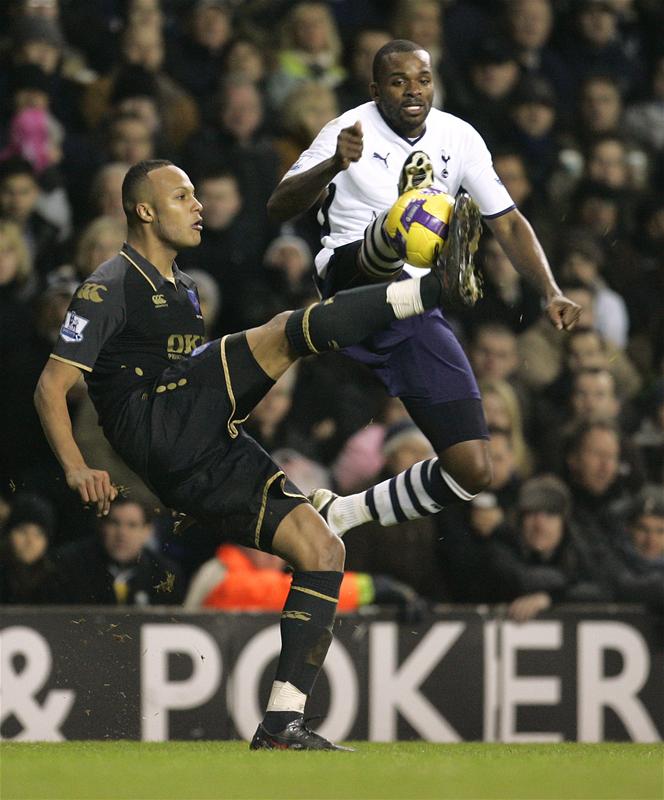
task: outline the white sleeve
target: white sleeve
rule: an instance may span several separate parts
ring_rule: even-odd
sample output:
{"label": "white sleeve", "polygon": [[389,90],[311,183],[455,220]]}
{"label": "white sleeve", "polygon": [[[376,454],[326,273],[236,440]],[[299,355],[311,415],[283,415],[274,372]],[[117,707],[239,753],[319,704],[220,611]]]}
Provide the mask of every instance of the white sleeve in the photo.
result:
{"label": "white sleeve", "polygon": [[514,208],[515,204],[504,185],[494,170],[491,155],[484,141],[480,135],[472,126],[468,126],[469,130],[466,154],[466,162],[461,184],[470,194],[477,203],[483,216],[489,218],[499,216]]}
{"label": "white sleeve", "polygon": [[290,168],[284,176],[282,181],[294,175],[307,170],[315,166],[325,160],[333,156],[336,151],[337,138],[339,131],[343,128],[339,118],[331,121],[324,126],[314,140],[308,149],[304,151]]}

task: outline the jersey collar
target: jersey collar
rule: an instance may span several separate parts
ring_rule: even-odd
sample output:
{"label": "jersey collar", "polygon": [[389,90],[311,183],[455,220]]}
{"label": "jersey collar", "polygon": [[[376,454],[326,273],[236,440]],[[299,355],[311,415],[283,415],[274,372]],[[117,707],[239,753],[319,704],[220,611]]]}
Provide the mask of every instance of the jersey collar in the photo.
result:
{"label": "jersey collar", "polygon": [[[163,276],[159,270],[132,246],[125,242],[122,247],[120,253],[135,268],[139,271],[155,291],[159,288],[171,282]],[[178,268],[174,261],[171,270],[176,281],[187,285],[183,274]]]}
{"label": "jersey collar", "polygon": [[426,124],[421,134],[413,140],[401,134],[394,129],[383,114],[378,104],[374,102],[375,108],[379,116],[383,122],[390,130],[394,134],[400,138],[412,147],[420,141],[426,135]]}

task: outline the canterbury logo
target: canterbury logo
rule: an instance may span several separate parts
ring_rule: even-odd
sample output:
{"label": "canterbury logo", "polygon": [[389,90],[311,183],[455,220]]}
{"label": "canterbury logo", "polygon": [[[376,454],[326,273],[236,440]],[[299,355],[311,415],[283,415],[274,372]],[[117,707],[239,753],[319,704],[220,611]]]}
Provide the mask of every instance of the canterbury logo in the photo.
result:
{"label": "canterbury logo", "polygon": [[281,615],[281,619],[289,619],[298,620],[302,621],[307,622],[311,619],[311,614],[306,612],[296,611],[283,611]]}
{"label": "canterbury logo", "polygon": [[83,283],[76,293],[76,297],[81,299],[90,301],[94,303],[101,303],[104,299],[99,292],[107,292],[107,287],[94,283]]}
{"label": "canterbury logo", "polygon": [[168,305],[166,299],[163,294],[154,294],[152,297],[152,301],[156,307],[164,307]]}

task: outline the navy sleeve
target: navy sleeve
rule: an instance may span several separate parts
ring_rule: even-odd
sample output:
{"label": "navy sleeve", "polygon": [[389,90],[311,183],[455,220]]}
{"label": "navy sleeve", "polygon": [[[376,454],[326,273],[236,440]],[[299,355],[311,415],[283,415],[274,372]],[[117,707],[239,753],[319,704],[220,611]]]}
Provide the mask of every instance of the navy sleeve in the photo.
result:
{"label": "navy sleeve", "polygon": [[88,280],[80,286],[73,297],[68,309],[51,357],[77,367],[91,373],[104,343],[123,327],[125,318],[123,291],[122,283],[115,281],[103,281],[98,279],[93,282]]}

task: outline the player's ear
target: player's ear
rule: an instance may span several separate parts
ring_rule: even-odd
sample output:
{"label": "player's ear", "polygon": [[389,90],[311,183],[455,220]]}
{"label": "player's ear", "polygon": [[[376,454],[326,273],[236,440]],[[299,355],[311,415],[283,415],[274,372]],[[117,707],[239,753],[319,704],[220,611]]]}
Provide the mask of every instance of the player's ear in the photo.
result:
{"label": "player's ear", "polygon": [[154,221],[154,214],[149,204],[144,202],[136,204],[136,213],[140,221],[146,223],[150,223]]}
{"label": "player's ear", "polygon": [[380,93],[378,85],[374,80],[369,85],[370,95],[372,99],[377,102],[380,98]]}

